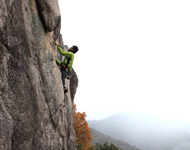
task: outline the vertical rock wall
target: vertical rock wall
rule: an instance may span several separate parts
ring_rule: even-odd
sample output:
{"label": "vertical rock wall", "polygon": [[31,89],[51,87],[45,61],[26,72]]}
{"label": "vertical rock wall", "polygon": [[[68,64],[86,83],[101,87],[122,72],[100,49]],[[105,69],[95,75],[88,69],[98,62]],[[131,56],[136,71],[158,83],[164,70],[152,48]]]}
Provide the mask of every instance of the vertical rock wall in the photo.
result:
{"label": "vertical rock wall", "polygon": [[1,0],[0,3],[0,149],[7,150],[76,150],[77,144],[74,131],[73,122],[73,101],[76,90],[78,80],[75,71],[70,83],[67,79],[66,84],[69,88],[69,92],[64,96],[60,70],[54,61],[59,58],[54,43],[57,38],[62,42],[60,34],[61,18],[57,0]]}

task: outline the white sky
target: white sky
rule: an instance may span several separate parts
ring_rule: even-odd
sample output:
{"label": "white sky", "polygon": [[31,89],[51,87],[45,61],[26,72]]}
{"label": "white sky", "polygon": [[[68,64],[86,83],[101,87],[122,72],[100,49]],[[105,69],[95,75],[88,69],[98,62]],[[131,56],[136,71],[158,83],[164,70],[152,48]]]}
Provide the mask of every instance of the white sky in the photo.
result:
{"label": "white sky", "polygon": [[59,1],[62,18],[62,32],[64,44],[69,46],[76,45],[79,47],[79,52],[75,55],[74,68],[79,78],[79,84],[75,100],[77,107],[77,111],[81,112],[85,111],[89,120],[96,119],[102,119],[118,112],[133,111],[146,111],[175,118],[189,119],[190,109],[190,8],[190,0],[96,0],[61,0]]}

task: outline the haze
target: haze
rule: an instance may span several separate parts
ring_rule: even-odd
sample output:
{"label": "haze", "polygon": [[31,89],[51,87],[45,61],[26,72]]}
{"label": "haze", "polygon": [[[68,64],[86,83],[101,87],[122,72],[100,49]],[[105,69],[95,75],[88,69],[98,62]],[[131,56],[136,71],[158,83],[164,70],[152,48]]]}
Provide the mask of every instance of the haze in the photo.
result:
{"label": "haze", "polygon": [[[158,117],[158,116],[147,113],[138,113],[133,112],[131,113],[118,113],[100,121],[88,121],[89,126],[94,129],[112,137],[113,138],[121,140],[126,142],[132,145],[137,147],[142,150],[189,150],[190,148],[190,123],[185,125],[184,123],[169,119],[165,119]],[[96,139],[97,141],[97,137],[96,135]],[[100,138],[99,141],[101,141]]]}
{"label": "haze", "polygon": [[143,112],[150,112],[168,118],[190,121],[189,113],[190,114],[189,104],[190,96],[190,43],[189,45],[190,37],[190,2],[187,0],[132,0],[119,0],[115,1],[101,0],[72,0],[66,1],[59,1],[62,18],[62,32],[64,44],[69,46],[76,45],[80,48],[75,57],[74,68],[77,73],[79,80],[79,84],[75,100],[77,107],[77,111],[82,112],[86,112],[88,120],[100,120],[118,112],[134,111]]}

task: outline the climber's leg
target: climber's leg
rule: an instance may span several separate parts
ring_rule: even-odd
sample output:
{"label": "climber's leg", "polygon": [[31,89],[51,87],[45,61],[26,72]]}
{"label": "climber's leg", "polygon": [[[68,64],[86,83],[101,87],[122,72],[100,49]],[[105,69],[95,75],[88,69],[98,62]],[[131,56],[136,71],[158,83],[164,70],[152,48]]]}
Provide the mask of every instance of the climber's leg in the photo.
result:
{"label": "climber's leg", "polygon": [[71,71],[68,70],[67,73],[66,79],[67,77],[67,79],[71,79],[72,74]]}
{"label": "climber's leg", "polygon": [[65,85],[66,71],[66,69],[65,68],[61,66],[62,79],[64,91],[64,93],[67,93],[68,91]]}

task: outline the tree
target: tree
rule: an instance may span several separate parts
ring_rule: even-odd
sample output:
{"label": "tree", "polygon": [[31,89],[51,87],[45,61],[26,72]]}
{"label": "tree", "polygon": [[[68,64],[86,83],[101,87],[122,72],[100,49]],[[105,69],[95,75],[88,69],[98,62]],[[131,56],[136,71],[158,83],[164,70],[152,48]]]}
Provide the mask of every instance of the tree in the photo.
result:
{"label": "tree", "polygon": [[78,150],[86,150],[91,147],[94,147],[92,146],[91,145],[91,140],[93,139],[91,135],[91,134],[87,121],[85,119],[86,115],[85,112],[81,113],[80,112],[76,112],[77,108],[76,110],[76,104],[73,105],[74,109],[74,125],[75,133],[78,145]]}
{"label": "tree", "polygon": [[103,145],[99,143],[96,143],[94,150],[120,150],[118,146],[117,148],[114,144],[111,143],[109,146],[107,142],[106,141]]}

